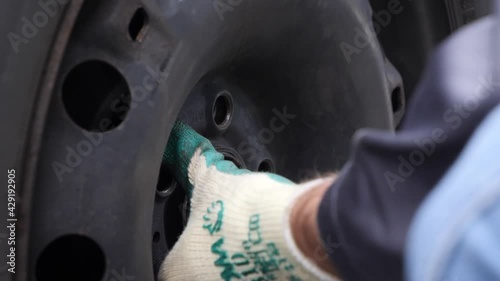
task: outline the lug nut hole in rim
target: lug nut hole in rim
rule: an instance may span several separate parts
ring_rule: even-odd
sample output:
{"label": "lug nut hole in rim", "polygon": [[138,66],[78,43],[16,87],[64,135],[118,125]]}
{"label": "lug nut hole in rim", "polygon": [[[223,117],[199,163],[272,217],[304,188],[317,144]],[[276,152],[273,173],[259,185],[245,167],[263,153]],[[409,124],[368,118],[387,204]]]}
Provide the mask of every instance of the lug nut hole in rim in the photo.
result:
{"label": "lug nut hole in rim", "polygon": [[215,147],[216,151],[217,151],[223,155],[224,159],[224,160],[232,162],[237,168],[241,169],[245,169],[247,167],[246,166],[243,160],[236,150],[232,148],[224,146],[215,145]]}
{"label": "lug nut hole in rim", "polygon": [[233,113],[233,102],[231,97],[228,92],[224,91],[217,96],[214,102],[212,110],[212,115],[213,121],[217,128],[224,129],[228,128],[231,122]]}
{"label": "lug nut hole in rim", "polygon": [[177,186],[177,184],[172,174],[168,170],[164,169],[161,173],[157,184],[157,194],[163,197],[167,197],[173,193]]}
{"label": "lug nut hole in rim", "polygon": [[224,154],[224,160],[232,162],[237,167],[240,169],[244,167],[242,163],[239,162],[241,161],[234,156],[235,155],[229,154]]}
{"label": "lug nut hole in rim", "polygon": [[160,240],[161,236],[159,232],[155,232],[153,235],[153,241],[154,243],[158,243]]}
{"label": "lug nut hole in rim", "polygon": [[271,172],[271,173],[275,171],[273,163],[268,159],[264,159],[259,165],[257,170],[260,172]]}

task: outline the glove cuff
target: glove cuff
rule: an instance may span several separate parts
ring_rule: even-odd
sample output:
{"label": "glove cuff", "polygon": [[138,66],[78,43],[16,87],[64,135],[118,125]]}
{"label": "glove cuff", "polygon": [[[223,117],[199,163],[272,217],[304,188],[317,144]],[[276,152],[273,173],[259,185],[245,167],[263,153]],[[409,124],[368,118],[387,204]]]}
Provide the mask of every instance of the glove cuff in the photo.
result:
{"label": "glove cuff", "polygon": [[320,268],[312,261],[304,255],[297,245],[293,235],[291,224],[291,214],[297,200],[307,192],[321,184],[326,179],[317,179],[300,185],[299,192],[296,192],[292,197],[289,204],[285,210],[284,220],[284,240],[287,248],[290,252],[290,254],[304,270],[306,270],[309,274],[322,281],[339,281],[341,280],[333,276],[329,273]]}

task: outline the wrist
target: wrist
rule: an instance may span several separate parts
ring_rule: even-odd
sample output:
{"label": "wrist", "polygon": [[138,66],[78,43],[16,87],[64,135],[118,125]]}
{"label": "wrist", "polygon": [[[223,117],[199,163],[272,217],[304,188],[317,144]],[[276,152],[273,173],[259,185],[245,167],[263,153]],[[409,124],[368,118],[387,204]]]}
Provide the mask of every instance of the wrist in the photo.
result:
{"label": "wrist", "polygon": [[322,244],[317,219],[319,206],[324,195],[331,185],[334,180],[332,177],[332,179],[323,181],[316,186],[307,191],[298,198],[296,200],[292,208],[290,215],[290,226],[293,238],[298,248],[307,259],[322,270],[338,278],[338,275],[329,257]]}

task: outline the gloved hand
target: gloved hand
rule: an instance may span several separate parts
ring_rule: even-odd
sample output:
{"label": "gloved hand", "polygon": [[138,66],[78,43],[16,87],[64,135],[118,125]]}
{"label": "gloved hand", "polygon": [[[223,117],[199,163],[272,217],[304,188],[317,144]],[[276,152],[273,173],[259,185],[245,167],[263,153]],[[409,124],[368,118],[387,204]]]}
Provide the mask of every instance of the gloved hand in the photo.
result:
{"label": "gloved hand", "polygon": [[223,156],[215,150],[209,141],[181,122],[176,122],[173,129],[163,158],[175,174],[176,179],[186,188],[191,198],[190,216],[185,230],[163,263],[159,275],[160,281],[189,280],[333,280],[337,280],[305,257],[295,243],[289,220],[293,202],[310,187],[318,185],[318,180],[298,185],[278,175],[267,173],[256,173],[237,168],[232,162],[224,160]]}

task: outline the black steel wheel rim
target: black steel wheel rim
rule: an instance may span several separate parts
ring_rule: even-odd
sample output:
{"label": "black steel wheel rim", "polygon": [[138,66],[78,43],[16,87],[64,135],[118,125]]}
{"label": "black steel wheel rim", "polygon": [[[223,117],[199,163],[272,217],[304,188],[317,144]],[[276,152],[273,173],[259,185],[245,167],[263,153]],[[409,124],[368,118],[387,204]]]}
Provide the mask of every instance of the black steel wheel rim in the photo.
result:
{"label": "black steel wheel rim", "polygon": [[[363,27],[366,20],[358,11],[367,9],[368,2],[319,4],[315,2],[298,3],[287,1],[233,1],[230,10],[223,12],[208,1],[85,1],[77,18],[55,80],[39,153],[31,209],[28,271],[30,280],[57,280],[71,276],[83,269],[98,273],[85,279],[107,280],[118,275],[132,276],[138,280],[154,280],[159,265],[175,238],[168,231],[181,229],[186,219],[177,219],[187,208],[179,187],[158,188],[160,178],[169,173],[161,165],[162,153],[174,120],[179,117],[210,139],[230,159],[251,170],[275,171],[296,181],[320,173],[340,168],[347,158],[350,138],[357,128],[368,127],[390,130],[395,127],[390,94],[402,86],[400,80],[388,79],[390,68],[377,42],[369,45],[349,63],[338,45],[353,39],[355,27]],[[84,257],[64,276],[57,275],[57,265],[52,271],[40,269],[48,257],[58,264],[83,253]],[[97,257],[100,263],[89,263]]]}

